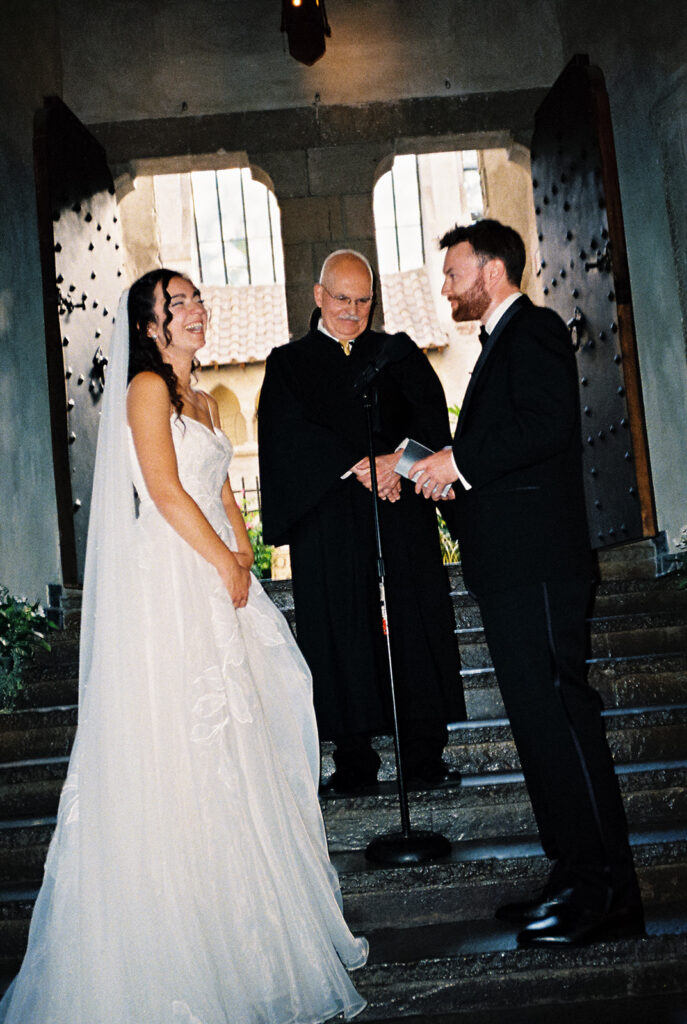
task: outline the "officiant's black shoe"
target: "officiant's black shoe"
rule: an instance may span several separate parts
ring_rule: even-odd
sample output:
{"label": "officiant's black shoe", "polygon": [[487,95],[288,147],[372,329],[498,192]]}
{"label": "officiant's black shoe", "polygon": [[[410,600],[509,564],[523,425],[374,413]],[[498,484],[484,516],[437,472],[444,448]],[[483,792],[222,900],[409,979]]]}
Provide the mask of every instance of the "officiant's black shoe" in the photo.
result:
{"label": "officiant's black shoe", "polygon": [[325,795],[330,794],[347,795],[376,786],[377,782],[377,772],[358,772],[348,769],[337,768],[327,780],[320,785],[320,794]]}
{"label": "officiant's black shoe", "polygon": [[453,782],[459,782],[461,777],[459,772],[450,770],[447,764],[441,759],[427,759],[407,768],[405,772],[405,779],[408,789],[431,789],[450,779]]}
{"label": "officiant's black shoe", "polygon": [[645,935],[644,917],[641,905],[621,906],[605,912],[581,907],[572,900],[559,904],[548,917],[530,922],[516,937],[520,947],[554,949],[585,945],[593,942],[612,941],[625,938],[640,937]]}
{"label": "officiant's black shoe", "polygon": [[565,888],[554,893],[537,897],[530,900],[510,903],[499,906],[495,912],[495,917],[499,920],[513,924],[526,925],[535,921],[540,921],[550,916],[560,904],[569,900],[573,892],[572,888]]}

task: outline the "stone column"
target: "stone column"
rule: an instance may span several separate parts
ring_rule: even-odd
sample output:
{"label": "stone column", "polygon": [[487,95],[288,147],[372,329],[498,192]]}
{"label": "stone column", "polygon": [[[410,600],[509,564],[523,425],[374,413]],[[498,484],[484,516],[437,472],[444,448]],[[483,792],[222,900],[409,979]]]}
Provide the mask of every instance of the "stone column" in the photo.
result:
{"label": "stone column", "polygon": [[314,304],[312,288],[319,275],[322,263],[329,253],[339,248],[353,248],[363,253],[376,269],[376,249],[372,208],[372,193],[375,170],[384,153],[379,145],[363,143],[332,148],[314,148],[251,156],[251,162],[261,165],[272,179],[281,212],[281,224],[285,263],[286,293],[290,333],[295,338],[306,332]]}

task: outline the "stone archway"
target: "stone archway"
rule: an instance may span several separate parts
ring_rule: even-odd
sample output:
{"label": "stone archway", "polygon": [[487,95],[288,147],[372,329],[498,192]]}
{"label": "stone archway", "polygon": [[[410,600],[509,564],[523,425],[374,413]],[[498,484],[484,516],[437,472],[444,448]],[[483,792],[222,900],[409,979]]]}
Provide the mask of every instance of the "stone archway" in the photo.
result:
{"label": "stone archway", "polygon": [[217,384],[210,392],[212,396],[217,402],[219,408],[222,425],[224,430],[231,439],[235,446],[244,445],[247,440],[247,431],[246,422],[241,410],[239,401],[235,393],[229,388],[222,384]]}

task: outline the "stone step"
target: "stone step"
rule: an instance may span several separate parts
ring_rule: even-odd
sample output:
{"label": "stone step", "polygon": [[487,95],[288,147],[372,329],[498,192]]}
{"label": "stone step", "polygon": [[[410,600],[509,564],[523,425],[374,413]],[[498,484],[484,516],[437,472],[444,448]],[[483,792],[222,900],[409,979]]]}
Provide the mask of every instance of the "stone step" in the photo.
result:
{"label": "stone step", "polygon": [[[687,592],[679,590],[635,591],[599,595],[588,620],[590,634],[594,638],[601,634],[616,634],[666,629],[682,630],[682,647],[687,646]],[[452,591],[452,599],[459,643],[470,642],[469,631],[482,628],[481,616],[476,601],[464,591]],[[297,634],[293,605],[290,601],[277,603],[296,636]]]}
{"label": "stone step", "polygon": [[[408,797],[412,828],[439,830],[452,842],[484,841],[502,836],[527,836],[535,832],[534,818],[522,777],[518,772],[464,776],[459,782],[451,779],[434,789],[411,792]],[[16,884],[40,878],[55,820],[54,814],[62,780],[51,776],[67,766],[49,762],[45,766],[31,765],[26,769],[34,772],[34,781],[25,783],[21,801],[13,802],[12,787],[2,787],[4,804],[0,824],[0,885]],[[687,821],[687,761],[650,763],[617,768],[626,811],[632,828],[646,830],[664,821]],[[379,834],[398,831],[400,818],[396,783],[387,780],[353,796],[328,796],[321,800],[331,853],[360,850]],[[52,814],[27,811],[27,805],[54,809]],[[18,771],[17,767],[6,766],[6,771]]]}
{"label": "stone step", "polygon": [[[340,877],[347,921],[355,932],[394,927],[404,928],[430,924],[492,919],[496,906],[535,894],[544,886],[550,867],[535,836],[504,836],[454,842],[449,856],[437,862],[413,866],[383,866],[370,863],[361,849],[333,854],[332,859]],[[644,902],[654,904],[678,902],[687,893],[687,818],[681,824],[674,822],[659,824],[655,828],[633,831],[630,838]]]}
{"label": "stone step", "polygon": [[[679,653],[687,651],[687,624],[673,620],[673,616],[656,614],[643,616],[621,616],[603,620],[603,627],[592,632],[590,640],[590,654],[592,658],[614,658]],[[478,625],[469,627],[457,627],[456,632],[460,648],[462,668],[481,668],[491,665],[491,659],[483,630]]]}
{"label": "stone step", "polygon": [[[592,617],[617,614],[647,613],[672,609],[679,610],[684,614],[687,610],[687,589],[681,588],[679,578],[674,576],[654,578],[627,578],[603,580],[597,584]],[[39,663],[71,662],[78,669],[78,628],[73,625],[68,630],[50,633],[53,655],[39,656]],[[271,581],[267,580],[261,583],[278,608],[292,620],[293,598],[290,580]],[[476,602],[466,591],[459,567],[447,567],[450,588],[455,607],[459,610],[464,608],[477,610]]]}
{"label": "stone step", "polygon": [[[597,553],[599,572],[598,593],[597,602],[602,596],[618,592],[656,593],[658,602],[664,601],[659,592],[678,592],[677,601],[682,602],[679,590],[679,579],[675,574],[658,576],[657,569],[661,559],[657,555],[658,544],[653,539],[603,550]],[[57,618],[62,619],[63,630],[58,635],[78,644],[78,636],[81,602],[81,588],[63,587],[57,602],[60,607],[55,609]],[[280,609],[287,611],[293,608],[293,603],[290,580],[263,580],[262,584]],[[445,566],[451,588],[456,594],[466,593],[460,563]]]}
{"label": "stone step", "polygon": [[[592,613],[600,615],[639,611],[646,612],[673,607],[684,612],[687,602],[687,593],[680,585],[680,579],[674,575],[659,577],[634,576],[630,574],[616,578],[603,577],[597,582]],[[293,608],[293,599],[290,580],[262,581],[263,586],[278,608],[290,619]],[[476,607],[476,602],[467,592],[459,565],[446,567],[450,591],[456,608],[467,606]]]}
{"label": "stone step", "polygon": [[[612,708],[677,703],[684,699],[687,674],[687,652],[590,658],[587,663],[590,683],[598,690],[606,707]],[[491,662],[471,667],[464,663],[474,661],[472,648],[468,645],[463,651],[463,667],[461,672],[470,720],[499,717],[505,714]],[[78,701],[78,681],[76,674],[29,680],[24,692],[22,706],[38,709],[46,707],[72,705]]]}
{"label": "stone step", "polygon": [[[643,658],[654,659],[687,652],[687,589],[679,592],[681,604],[668,601],[666,592],[661,592],[661,601],[651,610],[640,611],[640,595],[635,591],[625,592],[622,596],[628,603],[623,614],[600,614],[590,620],[591,642],[590,667],[593,671],[595,663]],[[21,706],[37,707],[76,703],[78,696],[78,643],[73,635],[66,637],[56,634],[52,653],[39,656],[29,670]],[[491,661],[478,610],[473,600],[462,593],[456,609],[458,623],[457,632],[464,677],[490,667]],[[496,708],[486,709],[476,700],[474,712],[470,712],[471,717],[482,717],[495,714]],[[283,585],[277,594],[291,593]],[[617,706],[617,699],[611,699],[610,706]],[[657,666],[651,665],[647,670],[655,672]],[[651,699],[642,699],[642,703],[654,703]],[[293,613],[287,609],[287,614],[293,619]],[[648,581],[654,585],[661,581]]]}
{"label": "stone step", "polygon": [[[667,705],[684,701],[686,692],[687,666],[687,652],[679,652],[671,654],[639,655],[616,658],[595,658],[587,660],[589,682],[599,692],[605,707],[610,709]],[[492,665],[473,668],[463,668],[461,674],[464,687],[469,720],[475,720],[502,717],[505,713]]]}
{"label": "stone step", "polygon": [[[583,1024],[607,1024],[604,1008],[594,1010],[597,999],[601,1007],[612,1007],[614,1002],[642,997],[651,1023],[684,1022],[685,1016],[657,1017],[657,1006],[687,1006],[687,999],[667,999],[667,995],[685,995],[684,965],[687,954],[684,908],[647,908],[647,936],[560,951],[516,949],[515,934],[503,931],[497,922],[434,925],[407,929],[392,928],[369,933],[371,952],[369,964],[354,976],[356,986],[369,1003],[358,1021],[440,1021],[447,1022],[509,1021],[514,1019],[526,1024],[565,1020]],[[587,1007],[588,1016],[582,1017],[577,1010],[579,1003]],[[626,1017],[611,1018],[625,1023]],[[489,1013],[488,1019],[476,1014]]]}
{"label": "stone step", "polygon": [[[603,578],[598,585],[593,617],[590,621],[593,656],[598,659],[656,655],[687,650],[687,589],[680,589],[678,577],[660,577],[629,574],[615,578]],[[75,703],[78,697],[78,625],[76,621],[79,591],[70,591],[68,598],[70,625],[64,631],[51,633],[53,649],[50,654],[40,654],[28,671],[22,705],[33,707]],[[465,591],[459,565],[446,567],[454,599],[463,669],[469,672],[490,666],[490,659],[481,628],[481,621],[476,603]],[[264,581],[265,589],[294,626],[293,603],[290,581]],[[640,555],[632,545],[629,550],[630,562],[650,560],[650,542]],[[477,705],[475,717],[493,714],[495,709],[482,709]],[[620,556],[607,552],[604,556],[612,566]]]}
{"label": "stone step", "polygon": [[[664,561],[661,557],[663,546],[660,537],[609,548],[597,552],[596,557],[598,565],[600,586],[608,584],[671,580],[670,575],[658,576]],[[67,633],[78,633],[82,599],[82,591],[80,587],[67,586],[55,588],[54,600],[50,604],[55,605],[53,618],[60,618],[62,627]],[[291,580],[263,580],[262,584],[278,603],[291,601]],[[445,566],[453,587],[464,590],[461,566],[459,562]]]}
{"label": "stone step", "polygon": [[0,819],[20,818],[29,815],[40,817],[54,815],[57,810],[60,793],[66,777],[68,762],[68,756],[37,758],[0,764]]}
{"label": "stone step", "polygon": [[612,583],[600,584],[596,593],[592,609],[592,617],[620,614],[632,614],[638,612],[653,612],[673,609],[681,612],[684,617],[687,613],[687,588],[679,588],[677,580],[666,581],[662,579],[648,581],[633,581],[629,584],[617,581]]}
{"label": "stone step", "polygon": [[[603,573],[594,580],[595,601],[606,595],[638,594],[650,595],[665,592],[679,595],[684,588],[684,578],[676,573],[662,575],[638,576],[619,574],[615,576],[611,574]],[[465,594],[467,590],[460,564],[446,566],[447,576],[452,593]],[[290,590],[290,581],[278,581],[286,590]],[[262,581],[264,586],[269,589],[275,585],[273,581]]]}
{"label": "stone step", "polygon": [[[423,934],[423,946],[415,949],[415,956],[423,959],[435,952],[439,925],[453,929],[452,944],[460,934],[465,951],[513,948],[514,928],[493,921],[493,911],[499,904],[539,890],[547,874],[547,864],[536,840],[532,836],[454,843],[450,856],[436,863],[407,867],[383,867],[369,863],[361,850],[331,856],[341,881],[346,918],[353,931],[379,940],[371,962],[388,962],[393,932],[403,931],[405,936]],[[687,878],[687,829],[672,824],[631,834],[633,850],[644,901],[656,918],[668,919],[670,911],[684,895]],[[26,942],[30,918],[40,882],[20,881],[0,886],[0,965],[10,957],[19,958]],[[40,823],[26,823],[26,827],[41,828]],[[398,944],[392,962],[398,962]]]}
{"label": "stone step", "polygon": [[76,705],[78,701],[78,678],[76,674],[64,677],[57,677],[53,679],[43,679],[39,681],[30,681],[25,687],[21,697],[21,701],[17,707],[38,709],[61,705]]}
{"label": "stone step", "polygon": [[[685,1024],[687,1020],[687,991],[660,992],[647,996],[632,994],[608,998],[592,993],[590,997],[582,990],[575,1000],[564,1005],[556,998],[553,1003],[534,1005],[521,1004],[509,1007],[505,1014],[503,1009],[457,1010],[447,1013],[437,1012],[414,1014],[409,1017],[390,1016],[381,1017],[368,1008],[358,1019],[365,1024],[389,1024],[505,1024],[561,1024],[646,1024]],[[571,970],[572,979],[578,978],[578,989],[584,989],[583,977]]]}
{"label": "stone step", "polygon": [[[369,964],[354,975],[354,982],[370,1003],[359,1020],[416,1023],[421,1020],[452,1022],[459,1020],[476,1024],[478,1011],[501,1014],[491,1021],[511,1020],[514,1005],[529,1011],[516,1019],[522,1023],[560,1021],[560,1014],[584,1004],[592,1015],[592,1008],[633,997],[654,995],[653,1012],[642,1020],[684,1022],[684,1016],[656,1016],[662,1006],[685,1007],[687,1002],[666,999],[668,994],[684,993],[684,958],[687,953],[687,925],[684,902],[645,902],[647,938],[598,943],[590,947],[555,951],[518,950],[515,939],[516,929],[489,918],[459,918],[416,924],[398,917],[386,925],[380,923],[361,929],[371,943]],[[0,966],[6,979],[18,968],[27,937],[29,916],[36,890],[18,889],[0,894]],[[577,1023],[607,1021],[606,1016],[583,1016],[578,1012],[566,1019]],[[353,924],[349,896],[343,896],[346,915],[356,932],[362,931]],[[625,1022],[634,1018],[611,1018]]]}
{"label": "stone step", "polygon": [[[352,976],[357,988],[368,1000],[368,1006],[356,1019],[363,1024],[517,1024],[643,1024],[683,1024],[687,1019],[687,994],[684,979],[684,964],[687,948],[684,926],[684,905],[672,908],[646,906],[647,938],[612,942],[552,953],[517,950],[513,936],[502,932],[498,925],[482,922],[367,931],[372,948],[368,965]],[[3,992],[20,967],[28,924],[20,921],[8,928],[8,950],[0,954],[0,988]]]}
{"label": "stone step", "polygon": [[71,749],[76,728],[78,710],[76,705],[59,706],[34,709],[22,709],[2,715],[0,734],[0,763],[42,757],[67,756]]}
{"label": "stone step", "polygon": [[665,545],[664,537],[634,542],[603,549],[597,552],[597,560],[601,580],[610,579],[652,578],[656,576],[662,565],[662,556]]}
{"label": "stone step", "polygon": [[[683,757],[687,750],[687,704],[636,709],[609,710],[603,713],[608,742],[615,761],[619,764],[630,764],[637,761],[670,760]],[[449,739],[445,752],[445,758],[452,768],[462,772],[472,773],[519,770],[520,766],[509,723],[505,718],[453,724],[449,731]],[[374,744],[382,759],[380,778],[387,779],[395,777],[395,762],[392,740],[388,737],[377,737]],[[323,743],[323,774],[329,775],[331,743]]]}
{"label": "stone step", "polygon": [[[598,592],[588,618],[590,633],[615,631],[619,620],[624,617],[631,628],[635,624],[641,629],[653,624],[653,617],[657,624],[687,624],[687,589],[649,587],[640,589],[625,589]],[[451,593],[457,627],[470,627],[483,625],[477,601],[466,592],[458,590]]]}
{"label": "stone step", "polygon": [[45,859],[56,821],[54,816],[28,818],[0,821],[0,886],[16,884],[35,885],[42,877]]}
{"label": "stone step", "polygon": [[51,648],[50,652],[37,651],[33,660],[26,665],[26,676],[29,682],[33,682],[43,678],[49,679],[58,677],[62,675],[78,676],[79,658],[79,630],[50,631],[47,635]]}
{"label": "stone step", "polygon": [[[77,708],[59,706],[49,709],[16,711],[3,716],[3,728],[0,734],[0,815],[52,813],[56,806],[76,728]],[[617,764],[674,760],[682,757],[687,748],[687,704],[606,711],[604,715],[609,745]],[[519,771],[519,762],[509,725],[505,717],[454,724],[450,730],[444,758],[452,769],[471,775],[490,772]],[[390,737],[378,737],[374,742],[382,760],[380,780],[395,778],[395,760]],[[323,776],[327,778],[333,767],[331,757],[332,743],[322,743]]]}
{"label": "stone step", "polygon": [[[498,837],[502,835],[527,835],[537,831],[531,806],[521,772],[491,772],[484,774],[466,775],[458,782],[451,778],[434,789],[409,792],[408,804],[412,827],[442,832],[451,842]],[[364,848],[377,835],[398,831],[400,824],[399,802],[395,782],[385,781],[353,795],[328,796],[321,801],[330,850],[337,852]],[[666,819],[687,820],[687,762],[681,760],[616,766],[628,820],[633,828],[644,828]]]}

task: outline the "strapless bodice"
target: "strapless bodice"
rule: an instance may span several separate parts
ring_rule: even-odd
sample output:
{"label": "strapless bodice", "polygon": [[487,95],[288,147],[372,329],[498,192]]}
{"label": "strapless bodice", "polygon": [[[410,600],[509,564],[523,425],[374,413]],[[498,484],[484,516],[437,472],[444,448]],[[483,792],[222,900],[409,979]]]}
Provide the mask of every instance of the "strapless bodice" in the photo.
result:
{"label": "strapless bodice", "polygon": [[[184,415],[178,418],[175,413],[171,419],[172,436],[176,455],[180,482],[189,495],[194,499],[213,526],[219,530],[227,521],[221,498],[221,490],[226,479],[233,452],[231,443],[225,434],[217,428],[212,431],[201,423]],[[140,500],[140,516],[146,515],[154,506],[145,484],[135,451],[132,434],[129,429],[129,444],[132,479]]]}

